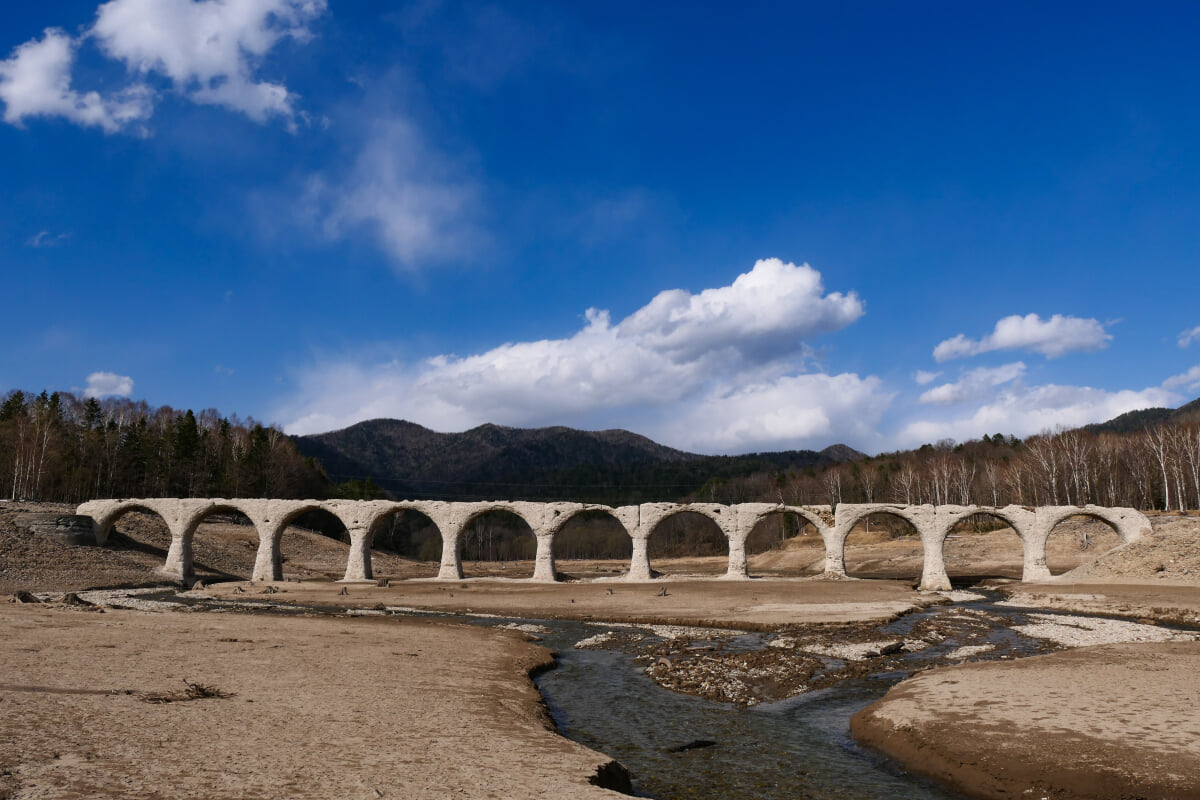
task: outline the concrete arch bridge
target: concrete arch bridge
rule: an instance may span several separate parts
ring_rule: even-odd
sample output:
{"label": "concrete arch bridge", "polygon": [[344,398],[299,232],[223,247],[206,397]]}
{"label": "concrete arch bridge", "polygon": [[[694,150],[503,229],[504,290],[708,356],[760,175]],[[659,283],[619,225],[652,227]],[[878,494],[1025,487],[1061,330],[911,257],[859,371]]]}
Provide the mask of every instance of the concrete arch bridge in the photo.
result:
{"label": "concrete arch bridge", "polygon": [[438,529],[443,543],[438,579],[462,580],[462,546],[465,530],[476,517],[494,511],[507,511],[527,522],[537,541],[534,581],[556,581],[553,538],[571,518],[585,512],[601,512],[614,518],[631,537],[633,548],[628,581],[651,581],[648,538],[664,520],[683,512],[698,513],[715,522],[728,541],[727,579],[749,579],[745,543],[754,525],[773,514],[792,513],[815,526],[825,544],[825,575],[845,576],[845,540],[856,525],[875,513],[889,515],[908,521],[920,535],[924,554],[920,588],[930,590],[951,588],[944,561],[944,541],[956,523],[976,515],[988,515],[1012,527],[1020,538],[1024,553],[1022,581],[1047,580],[1046,543],[1052,529],[1068,517],[1081,515],[1107,522],[1126,545],[1150,533],[1149,519],[1134,509],[1093,506],[995,507],[968,505],[840,504],[836,506],[796,506],[770,503],[714,504],[651,503],[619,507],[579,503],[507,501],[479,502],[158,498],[89,501],[79,506],[77,514],[93,518],[97,544],[105,545],[115,522],[126,513],[143,510],[160,516],[170,529],[171,541],[163,572],[184,582],[193,579],[192,537],[203,520],[216,513],[241,512],[253,523],[260,538],[252,579],[258,582],[283,579],[280,543],[284,530],[301,515],[316,510],[330,512],[345,526],[351,542],[344,581],[373,580],[371,545],[376,531],[398,512],[415,511],[427,517]]}

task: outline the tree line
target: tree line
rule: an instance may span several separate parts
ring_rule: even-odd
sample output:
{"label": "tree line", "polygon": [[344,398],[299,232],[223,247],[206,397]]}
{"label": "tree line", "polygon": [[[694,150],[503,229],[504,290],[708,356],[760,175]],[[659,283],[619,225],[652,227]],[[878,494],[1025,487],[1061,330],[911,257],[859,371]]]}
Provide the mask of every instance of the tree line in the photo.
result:
{"label": "tree line", "polygon": [[1128,433],[1060,428],[1023,439],[997,434],[962,443],[945,440],[908,451],[889,453],[815,470],[759,474],[739,480],[713,481],[687,499],[716,502],[777,502],[798,505],[881,502],[944,505],[1099,505],[1182,511],[1200,509],[1200,415],[1190,414]]}
{"label": "tree line", "polygon": [[220,496],[229,497],[324,498],[337,492],[315,459],[304,459],[284,432],[251,419],[227,418],[214,409],[182,411],[123,398],[85,398],[66,392],[33,394],[14,389],[0,402],[0,495],[10,499],[78,503],[97,498],[120,497]]}

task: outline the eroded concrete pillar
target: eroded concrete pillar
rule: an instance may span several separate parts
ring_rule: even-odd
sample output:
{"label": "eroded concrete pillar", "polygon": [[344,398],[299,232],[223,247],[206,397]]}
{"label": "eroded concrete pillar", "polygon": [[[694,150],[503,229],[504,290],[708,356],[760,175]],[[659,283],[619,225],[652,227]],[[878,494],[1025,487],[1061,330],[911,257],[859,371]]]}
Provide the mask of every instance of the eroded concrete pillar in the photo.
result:
{"label": "eroded concrete pillar", "polygon": [[461,529],[450,531],[447,526],[441,526],[443,547],[441,561],[437,578],[444,580],[461,580],[464,576],[461,559]]}
{"label": "eroded concrete pillar", "polygon": [[832,577],[847,577],[845,562],[845,543],[850,531],[843,526],[834,526],[836,527],[819,529],[825,548],[825,563],[823,574]]}
{"label": "eroded concrete pillar", "polygon": [[347,565],[342,582],[360,582],[373,580],[373,569],[371,551],[371,531],[365,526],[355,526],[347,529],[350,539],[350,546]]}
{"label": "eroded concrete pillar", "polygon": [[191,582],[194,577],[194,566],[192,541],[195,525],[189,529],[179,526],[171,525],[171,541],[163,568],[161,572],[165,575],[185,583]]}
{"label": "eroded concrete pillar", "polygon": [[258,526],[260,542],[252,575],[252,581],[278,581],[283,579],[281,547],[282,526],[267,526]]}
{"label": "eroded concrete pillar", "polygon": [[536,533],[537,547],[535,561],[535,567],[532,580],[536,582],[555,582],[557,578],[556,567],[553,552],[553,532]]}
{"label": "eroded concrete pillar", "polygon": [[944,553],[944,544],[949,528],[943,530],[926,528],[919,531],[921,536],[923,549],[923,565],[921,581],[918,588],[925,591],[950,590],[951,586],[949,578],[945,568]]}
{"label": "eroded concrete pillar", "polygon": [[728,536],[728,567],[724,577],[728,579],[745,580],[749,579],[749,575],[745,545],[749,530],[738,530]]}
{"label": "eroded concrete pillar", "polygon": [[1025,536],[1022,541],[1024,554],[1022,577],[1022,582],[1033,582],[1046,580],[1052,577],[1048,567],[1046,549],[1048,532],[1041,535]]}
{"label": "eroded concrete pillar", "polygon": [[638,531],[632,538],[632,554],[629,572],[625,579],[632,581],[647,581],[652,580],[653,576],[648,555],[648,532]]}

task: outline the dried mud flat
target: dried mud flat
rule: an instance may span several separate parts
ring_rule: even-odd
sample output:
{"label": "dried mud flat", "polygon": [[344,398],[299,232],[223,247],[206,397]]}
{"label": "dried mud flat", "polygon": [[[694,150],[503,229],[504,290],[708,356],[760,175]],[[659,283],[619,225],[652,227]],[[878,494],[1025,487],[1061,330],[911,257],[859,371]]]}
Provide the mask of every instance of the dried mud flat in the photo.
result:
{"label": "dried mud flat", "polygon": [[[0,627],[4,632],[0,706],[0,798],[275,798],[613,797],[612,793],[588,782],[609,758],[559,736],[551,728],[528,673],[549,663],[549,654],[518,633],[420,621],[98,610],[7,604],[0,606]],[[212,689],[216,696],[187,699],[187,681]]]}

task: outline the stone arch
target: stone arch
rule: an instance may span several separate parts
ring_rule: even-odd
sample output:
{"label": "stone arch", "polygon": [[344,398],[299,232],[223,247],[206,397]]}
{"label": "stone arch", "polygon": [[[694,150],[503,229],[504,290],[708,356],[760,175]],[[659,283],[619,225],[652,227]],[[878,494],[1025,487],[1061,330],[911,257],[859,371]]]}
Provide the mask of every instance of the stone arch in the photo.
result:
{"label": "stone arch", "polygon": [[[508,503],[494,503],[484,506],[478,503],[463,519],[457,539],[457,557],[460,564],[470,560],[478,566],[481,562],[499,561],[501,571],[508,573],[516,571],[508,568],[507,561],[530,561],[533,565],[529,575],[511,576],[531,579],[536,571],[537,559],[538,535],[541,527],[538,520],[531,520],[529,512]],[[510,543],[506,542],[502,536],[498,544],[494,538],[487,543],[480,541],[473,545],[479,549],[474,553],[477,557],[473,559],[468,558],[471,554],[467,549],[472,528],[484,518],[498,515],[514,518],[527,530],[515,532]],[[532,549],[527,552],[520,552],[509,549],[517,542],[527,537],[532,539]],[[506,575],[469,576],[465,577],[511,577]],[[481,558],[488,554],[491,558]],[[519,545],[522,549],[528,545]]]}
{"label": "stone arch", "polygon": [[[913,530],[921,542],[921,551],[922,567],[928,559],[929,551],[929,544],[922,518],[914,514],[906,507],[881,505],[873,508],[866,508],[861,513],[849,514],[844,522],[839,520],[838,542],[844,560],[846,550],[851,544],[851,537],[856,527],[864,523],[869,524],[872,517],[888,517],[900,520]],[[850,568],[843,562],[845,573],[850,575]],[[883,544],[892,542],[890,538]]]}
{"label": "stone arch", "polygon": [[[338,501],[299,500],[295,501],[266,501],[252,502],[254,513],[248,514],[258,523],[260,543],[252,580],[257,581],[283,580],[281,540],[285,530],[301,516],[312,511],[326,512],[336,518],[351,537],[351,560],[355,549],[354,532],[358,526],[340,510]],[[369,551],[365,559],[366,578],[370,576]],[[363,559],[359,558],[360,567]]]}
{"label": "stone arch", "polygon": [[[584,517],[601,518],[612,524],[620,533],[607,542],[602,552],[595,550],[585,558],[596,560],[614,559],[628,564],[633,554],[633,539],[628,528],[615,509],[606,506],[592,505],[582,505],[564,512],[555,520],[548,532],[551,537],[550,546],[552,562],[556,565],[565,558],[562,548],[564,541],[570,537],[574,524]],[[607,577],[606,570],[598,567],[596,576]],[[627,567],[621,567],[611,571],[627,572]]]}
{"label": "stone arch", "polygon": [[[170,538],[167,548],[163,554],[164,562],[160,570],[163,575],[181,581],[186,581],[192,577],[190,545],[185,535],[186,516],[180,513],[180,501],[152,499],[132,499],[121,501],[93,501],[80,506],[79,513],[93,517],[96,540],[99,545],[105,545],[118,520],[128,514],[136,512],[147,513],[157,517],[166,525]],[[150,546],[152,551],[159,552],[154,547]]]}
{"label": "stone arch", "polygon": [[[406,516],[411,520],[418,518],[428,523],[423,525],[406,524],[407,541],[399,548],[394,540],[389,540],[390,549],[398,555],[422,563],[440,564],[443,548],[443,536],[441,524],[432,514],[431,510],[417,503],[389,503],[372,516],[367,524],[366,546],[372,550],[376,549],[380,544],[380,537],[384,535],[385,528],[393,527],[398,519]],[[413,542],[412,537],[419,533],[423,533],[419,545]],[[437,574],[435,570],[432,575],[414,577],[433,577]],[[430,530],[434,533],[431,537],[427,534]],[[394,536],[394,530],[387,533]]]}
{"label": "stone arch", "polygon": [[[720,555],[718,543],[723,547],[727,565],[733,531],[736,521],[732,514],[724,516],[714,511],[710,504],[689,504],[677,506],[657,515],[646,528],[645,533],[647,565],[652,557],[652,545],[657,541],[661,547],[663,541],[662,534],[664,524],[688,514],[704,518],[719,533],[719,538],[714,536],[707,537],[714,550],[710,555],[715,556]],[[650,571],[651,578],[657,575],[651,566]],[[655,534],[660,534],[659,540],[655,540]]]}
{"label": "stone arch", "polygon": [[[959,567],[957,574],[962,577],[961,563],[953,564],[958,555],[947,550],[951,535],[955,529],[963,524],[981,517],[991,518],[1012,529],[1016,539],[1016,545],[1020,553],[1019,575],[1024,576],[1027,548],[1027,538],[1023,520],[1002,508],[972,506],[952,510],[937,528],[939,536],[935,539],[931,538],[941,550],[943,563],[945,567],[948,580],[951,566]],[[994,572],[990,574],[1004,577],[1017,577],[1006,573],[998,573]],[[967,573],[979,577],[984,577],[978,573]],[[961,534],[967,536],[977,536],[981,534]]]}
{"label": "stone arch", "polygon": [[1072,517],[1081,516],[1099,520],[1109,525],[1119,536],[1122,544],[1128,544],[1139,539],[1151,530],[1149,520],[1142,514],[1132,509],[1103,507],[1089,505],[1080,507],[1046,507],[1040,510],[1042,518],[1041,522],[1048,536],[1061,523]]}
{"label": "stone arch", "polygon": [[[1130,508],[1112,508],[1088,505],[1080,507],[1047,507],[1038,509],[1038,539],[1036,546],[1040,548],[1042,568],[1036,578],[1048,578],[1052,576],[1048,563],[1047,552],[1051,537],[1061,524],[1074,517],[1085,517],[1105,523],[1116,535],[1119,543],[1114,547],[1122,547],[1138,540],[1151,532],[1150,522],[1142,513]],[[1097,552],[1096,557],[1115,548]]]}
{"label": "stone arch", "polygon": [[[751,542],[763,529],[763,524],[776,517],[786,520],[789,515],[797,519],[800,523],[797,535],[786,540],[799,539],[804,529],[811,526],[817,535],[811,539],[814,557],[824,554],[824,529],[828,527],[818,515],[808,510],[797,507],[783,505],[753,512],[747,516],[739,516],[739,524],[740,532],[743,536],[742,544],[747,565],[744,571],[744,576],[749,577],[749,560],[756,557],[759,562],[770,555],[784,556],[783,551],[760,550],[760,541]],[[737,570],[737,565],[732,563],[732,554],[730,571]],[[796,553],[788,553],[789,558],[794,558]]]}

